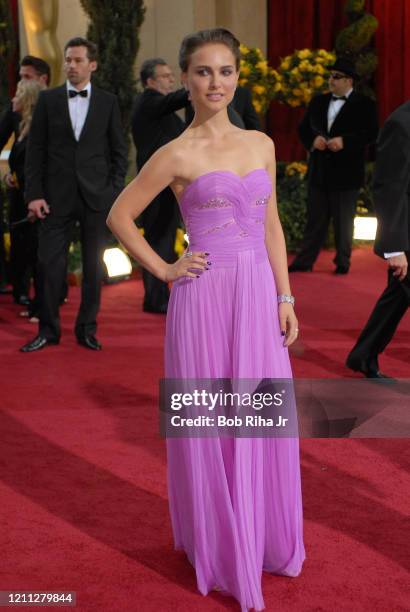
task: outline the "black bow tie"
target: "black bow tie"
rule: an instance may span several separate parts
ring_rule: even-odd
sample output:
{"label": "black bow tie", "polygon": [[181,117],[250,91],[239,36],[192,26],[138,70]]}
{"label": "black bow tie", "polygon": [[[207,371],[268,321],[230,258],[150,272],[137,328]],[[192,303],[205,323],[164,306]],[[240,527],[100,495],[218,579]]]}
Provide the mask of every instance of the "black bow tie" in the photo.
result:
{"label": "black bow tie", "polygon": [[86,97],[88,96],[88,91],[86,90],[87,89],[79,91],[70,89],[68,91],[69,98],[73,98],[77,96]]}
{"label": "black bow tie", "polygon": [[332,98],[333,101],[346,101],[347,99],[347,97],[345,96],[338,97],[333,95]]}

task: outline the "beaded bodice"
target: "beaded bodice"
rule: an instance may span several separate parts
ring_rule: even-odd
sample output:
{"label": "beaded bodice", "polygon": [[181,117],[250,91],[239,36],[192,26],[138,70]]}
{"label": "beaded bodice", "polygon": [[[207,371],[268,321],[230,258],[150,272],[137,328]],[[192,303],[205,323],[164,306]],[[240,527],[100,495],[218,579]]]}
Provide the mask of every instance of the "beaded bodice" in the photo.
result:
{"label": "beaded bodice", "polygon": [[181,210],[189,236],[190,250],[227,251],[242,251],[246,249],[259,247],[264,244],[264,224],[267,204],[272,191],[271,178],[265,169],[259,168],[242,177],[230,171],[216,171],[207,173],[198,177],[184,190],[180,202]]}

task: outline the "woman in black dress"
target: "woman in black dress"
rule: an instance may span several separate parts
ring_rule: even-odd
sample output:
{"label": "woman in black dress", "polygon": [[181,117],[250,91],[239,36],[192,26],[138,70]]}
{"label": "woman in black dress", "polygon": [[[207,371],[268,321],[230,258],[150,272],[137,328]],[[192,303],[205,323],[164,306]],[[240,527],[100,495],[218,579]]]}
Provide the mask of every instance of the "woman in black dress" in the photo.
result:
{"label": "woman in black dress", "polygon": [[[28,314],[32,319],[36,314],[36,282],[37,234],[35,225],[27,220],[28,211],[24,198],[24,170],[27,140],[34,108],[41,90],[45,88],[43,84],[33,80],[21,80],[18,84],[15,96],[12,101],[13,111],[19,113],[21,119],[18,138],[14,142],[8,159],[10,171],[4,179],[7,186],[9,202],[10,242],[10,268],[14,302],[29,306]],[[32,277],[34,281],[34,299],[29,300],[30,284]]]}

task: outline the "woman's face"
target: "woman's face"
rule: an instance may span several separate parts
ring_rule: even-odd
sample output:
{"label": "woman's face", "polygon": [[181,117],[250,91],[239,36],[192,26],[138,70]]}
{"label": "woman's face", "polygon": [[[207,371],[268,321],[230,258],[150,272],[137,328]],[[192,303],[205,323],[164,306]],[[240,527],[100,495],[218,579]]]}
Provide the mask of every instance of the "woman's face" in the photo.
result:
{"label": "woman's face", "polygon": [[19,95],[18,90],[15,95],[12,99],[12,110],[15,112],[19,112],[22,110],[22,106],[21,99]]}
{"label": "woman's face", "polygon": [[226,107],[231,101],[234,95],[239,75],[236,68],[234,55],[226,45],[219,43],[209,43],[198,48],[190,57],[188,71],[182,74],[182,80],[189,90],[192,102],[196,110],[202,107],[217,112]]}

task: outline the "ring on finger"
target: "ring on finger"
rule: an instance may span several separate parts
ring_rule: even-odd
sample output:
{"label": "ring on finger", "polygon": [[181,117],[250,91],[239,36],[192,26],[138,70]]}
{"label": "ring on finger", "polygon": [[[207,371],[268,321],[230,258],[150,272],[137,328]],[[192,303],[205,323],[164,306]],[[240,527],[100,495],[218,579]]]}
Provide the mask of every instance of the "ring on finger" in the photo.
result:
{"label": "ring on finger", "polygon": [[193,256],[193,252],[191,251],[187,251],[185,255],[187,257],[191,257]]}

